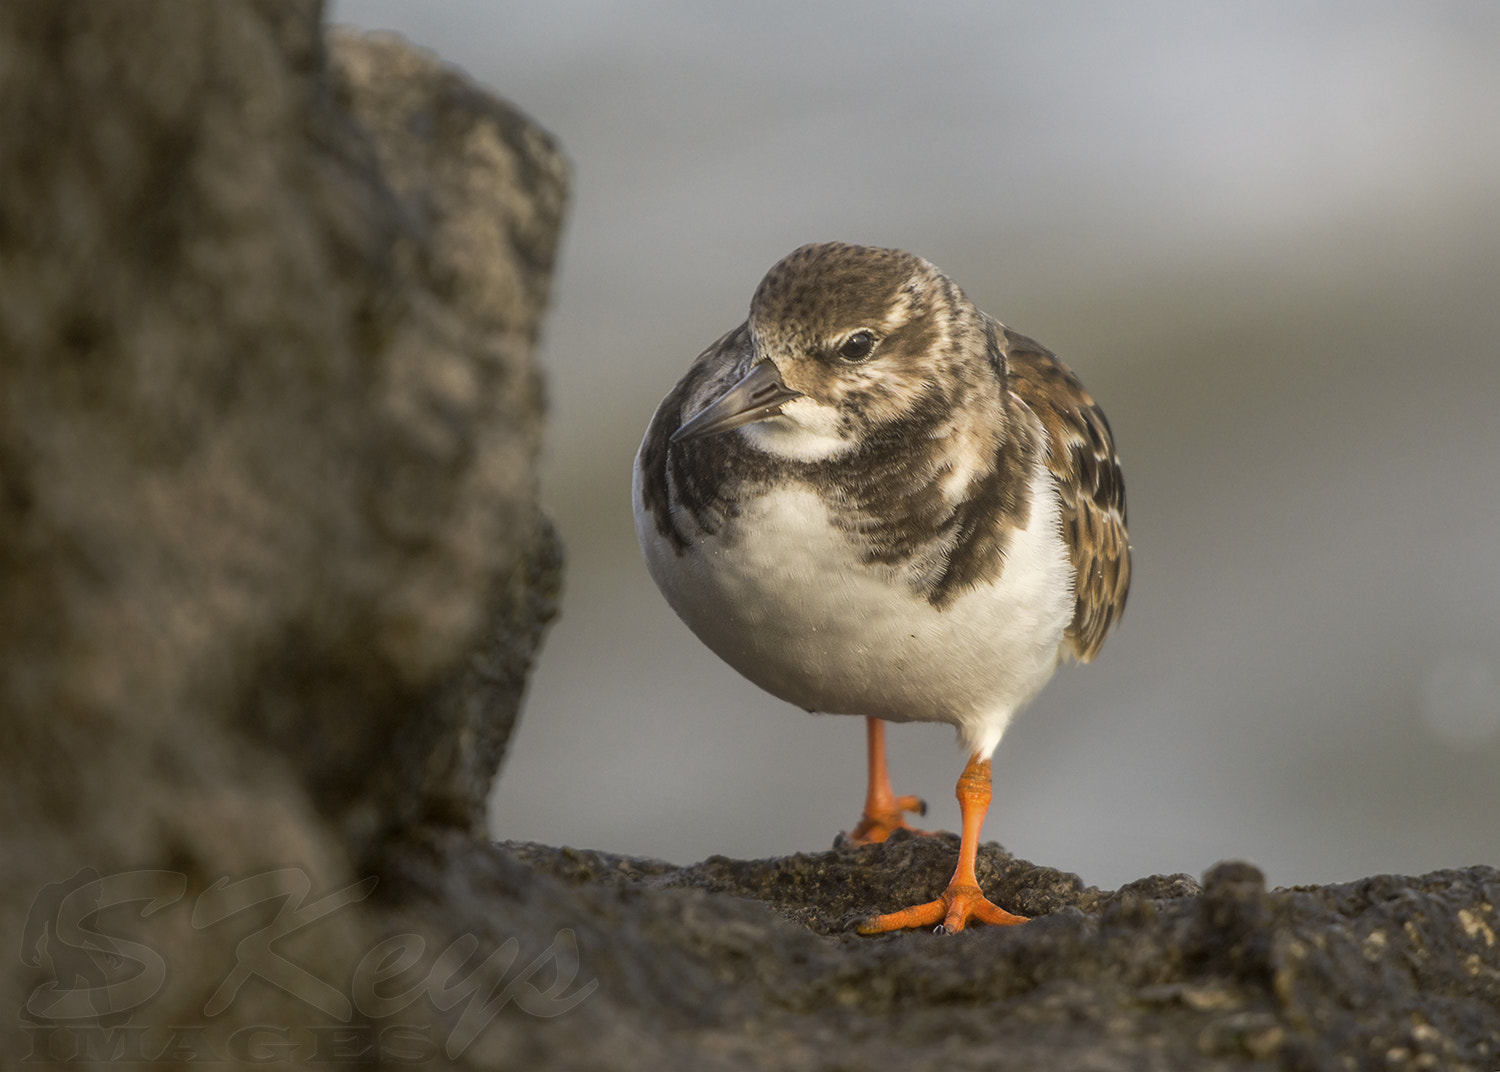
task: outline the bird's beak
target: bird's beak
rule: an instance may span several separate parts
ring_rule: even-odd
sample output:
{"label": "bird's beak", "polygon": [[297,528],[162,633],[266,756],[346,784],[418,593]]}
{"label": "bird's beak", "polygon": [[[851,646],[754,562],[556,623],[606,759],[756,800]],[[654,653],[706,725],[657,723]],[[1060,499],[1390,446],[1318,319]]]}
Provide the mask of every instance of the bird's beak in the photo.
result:
{"label": "bird's beak", "polygon": [[679,428],[670,438],[673,443],[689,439],[718,434],[779,414],[784,404],[802,396],[801,392],[789,387],[783,382],[775,365],[769,359],[762,359],[753,366],[749,373]]}

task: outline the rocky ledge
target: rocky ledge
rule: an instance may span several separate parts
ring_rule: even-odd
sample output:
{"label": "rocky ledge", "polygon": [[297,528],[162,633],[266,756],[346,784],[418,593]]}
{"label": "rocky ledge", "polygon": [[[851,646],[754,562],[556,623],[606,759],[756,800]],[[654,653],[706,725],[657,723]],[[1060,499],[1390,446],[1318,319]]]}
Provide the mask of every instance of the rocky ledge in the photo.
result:
{"label": "rocky ledge", "polygon": [[1342,885],[1268,890],[1258,868],[1238,861],[1218,864],[1198,883],[1187,875],[1153,876],[1109,892],[1085,886],[1076,876],[1016,859],[992,843],[979,854],[980,882],[997,902],[1034,917],[1024,926],[860,938],[850,928],[866,915],[936,896],[950,873],[958,838],[902,834],[885,844],[749,862],[714,857],[692,866],[526,843],[504,843],[486,851],[492,867],[521,889],[526,920],[575,929],[581,978],[598,979],[599,989],[573,1015],[608,1005],[651,1041],[650,1058],[631,1048],[612,1067],[644,1067],[653,1059],[738,1068],[1291,1069],[1383,1068],[1490,1069],[1500,1066],[1500,947],[1496,941],[1500,872],[1485,866],[1412,877],[1382,876]]}

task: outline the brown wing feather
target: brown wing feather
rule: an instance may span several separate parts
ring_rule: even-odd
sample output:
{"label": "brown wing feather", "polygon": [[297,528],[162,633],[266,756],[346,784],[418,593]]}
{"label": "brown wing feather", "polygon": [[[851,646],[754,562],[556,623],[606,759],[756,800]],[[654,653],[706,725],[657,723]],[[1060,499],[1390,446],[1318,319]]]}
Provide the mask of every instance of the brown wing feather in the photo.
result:
{"label": "brown wing feather", "polygon": [[1108,422],[1103,413],[1072,372],[1055,355],[1031,339],[1001,326],[999,330],[1006,356],[1010,390],[1025,403],[1041,421],[1047,432],[1047,463],[1059,487],[1064,534],[1076,573],[1076,611],[1066,635],[1079,661],[1089,661],[1097,654],[1111,625],[1123,613],[1130,582],[1130,551],[1126,526],[1125,489]]}

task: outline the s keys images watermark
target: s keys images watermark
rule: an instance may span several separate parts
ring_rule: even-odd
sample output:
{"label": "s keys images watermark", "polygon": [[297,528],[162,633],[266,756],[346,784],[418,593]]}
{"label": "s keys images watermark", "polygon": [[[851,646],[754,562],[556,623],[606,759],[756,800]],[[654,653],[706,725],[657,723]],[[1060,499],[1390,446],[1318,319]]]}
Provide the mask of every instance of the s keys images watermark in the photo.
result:
{"label": "s keys images watermark", "polygon": [[[187,875],[167,870],[134,870],[102,874],[91,867],[42,888],[33,900],[22,937],[19,958],[43,976],[18,1011],[19,1026],[30,1047],[22,1063],[189,1063],[233,1060],[261,1064],[369,1061],[418,1064],[461,1057],[508,1005],[534,1017],[558,1017],[578,1007],[599,987],[597,978],[580,982],[581,958],[574,930],[559,929],[545,948],[526,951],[515,936],[488,947],[473,933],[459,934],[439,950],[423,935],[409,931],[384,937],[349,964],[301,964],[278,943],[295,935],[306,942],[336,913],[367,898],[378,883],[373,876],[311,900],[312,880],[302,868],[290,867],[219,880],[189,899]],[[200,976],[205,964],[181,943],[184,924],[216,952],[235,939],[225,964],[210,968],[217,983],[191,1023],[180,1023],[180,1003],[171,1014],[153,1012],[174,977],[173,956],[189,961]],[[251,985],[268,986],[292,998],[298,1022],[249,1024],[227,1014]]]}

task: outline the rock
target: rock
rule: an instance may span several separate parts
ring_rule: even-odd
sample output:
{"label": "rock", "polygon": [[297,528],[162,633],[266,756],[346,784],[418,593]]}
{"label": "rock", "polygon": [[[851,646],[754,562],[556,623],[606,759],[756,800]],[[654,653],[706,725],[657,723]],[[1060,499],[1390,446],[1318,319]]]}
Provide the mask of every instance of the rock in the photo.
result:
{"label": "rock", "polygon": [[1155,876],[1111,893],[1084,886],[1076,877],[1016,860],[992,844],[981,849],[979,879],[999,903],[1038,914],[1022,927],[970,929],[955,937],[912,932],[870,939],[849,932],[852,920],[937,895],[951,873],[957,837],[916,838],[901,832],[886,844],[754,862],[715,858],[690,866],[509,842],[498,851],[564,887],[544,896],[577,932],[583,973],[601,978],[600,991],[579,1010],[613,1003],[633,1009],[658,1049],[610,1063],[613,1068],[647,1067],[647,1060],[679,1065],[793,1069],[879,1067],[1161,1069],[1493,1068],[1500,1064],[1500,944],[1495,941],[1500,872],[1485,866],[1408,878],[1382,877],[1339,886],[1268,891],[1259,870],[1245,863],[1225,863],[1208,870],[1201,889],[1187,876]]}
{"label": "rock", "polygon": [[[393,40],[341,35],[328,50],[311,0],[67,4],[21,0],[0,7],[0,443],[0,886],[0,931],[24,970],[5,972],[0,1008],[19,1010],[5,1054],[189,1060],[207,1053],[254,1062],[238,1027],[308,1025],[307,1046],[360,1047],[314,1028],[365,1031],[349,974],[384,932],[368,898],[397,842],[442,827],[476,838],[532,656],[554,608],[561,564],[555,536],[538,506],[535,464],[543,422],[542,384],[533,357],[561,221],[568,167],[548,135],[435,60]],[[269,919],[312,921],[255,960],[244,940]],[[37,1049],[28,1030],[62,1033]]]}
{"label": "rock", "polygon": [[[412,262],[420,285],[411,291],[425,324],[445,345],[418,340],[399,405],[420,407],[421,435],[441,448],[441,465],[457,479],[451,509],[429,512],[427,498],[443,485],[412,466],[401,530],[422,543],[462,539],[466,576],[452,575],[452,591],[413,593],[426,614],[434,597],[479,618],[479,643],[468,641],[466,661],[402,711],[398,745],[369,796],[383,807],[385,830],[397,833],[428,818],[457,823],[477,834],[484,830],[487,797],[514,725],[533,657],[556,610],[561,580],[561,549],[555,531],[537,506],[536,461],[542,426],[540,378],[531,357],[541,326],[564,207],[568,166],[543,130],[454,71],[395,37],[341,31],[332,35],[331,55],[336,97],[371,141],[377,175],[392,185],[402,215],[416,228]],[[434,555],[433,566],[447,573],[453,568]]]}

